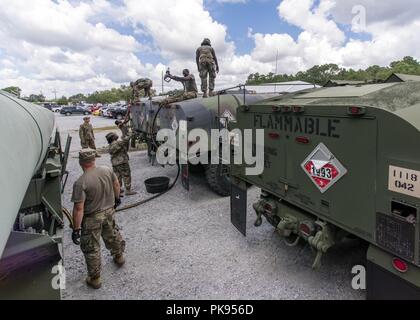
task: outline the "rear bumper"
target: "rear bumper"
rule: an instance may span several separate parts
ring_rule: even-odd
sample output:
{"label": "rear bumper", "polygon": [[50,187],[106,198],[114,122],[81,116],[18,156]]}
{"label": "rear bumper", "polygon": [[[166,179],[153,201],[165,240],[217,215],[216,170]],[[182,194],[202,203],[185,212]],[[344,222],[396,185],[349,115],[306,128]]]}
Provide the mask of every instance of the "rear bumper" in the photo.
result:
{"label": "rear bumper", "polygon": [[420,300],[420,286],[417,284],[420,280],[420,268],[410,264],[408,272],[403,274],[396,271],[392,266],[392,259],[395,257],[376,247],[371,245],[368,252],[367,263],[367,300]]}

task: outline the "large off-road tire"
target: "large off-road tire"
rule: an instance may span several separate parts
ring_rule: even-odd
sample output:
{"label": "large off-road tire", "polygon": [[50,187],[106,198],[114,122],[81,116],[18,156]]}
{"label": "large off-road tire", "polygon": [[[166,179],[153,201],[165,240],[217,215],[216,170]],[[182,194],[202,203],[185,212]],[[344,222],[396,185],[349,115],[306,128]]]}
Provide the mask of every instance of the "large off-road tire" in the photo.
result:
{"label": "large off-road tire", "polygon": [[230,196],[231,192],[231,182],[228,173],[228,166],[220,164],[218,165],[208,165],[206,168],[206,179],[211,189],[217,194],[223,197]]}
{"label": "large off-road tire", "polygon": [[195,165],[189,164],[189,172],[192,174],[204,174],[205,172],[205,167],[201,164]]}

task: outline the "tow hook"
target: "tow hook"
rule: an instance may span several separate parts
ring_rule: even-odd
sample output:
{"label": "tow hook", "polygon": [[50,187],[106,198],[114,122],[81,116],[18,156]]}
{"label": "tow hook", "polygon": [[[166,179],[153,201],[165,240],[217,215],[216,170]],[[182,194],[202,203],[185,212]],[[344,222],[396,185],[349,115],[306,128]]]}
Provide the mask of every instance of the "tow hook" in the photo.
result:
{"label": "tow hook", "polygon": [[311,246],[317,252],[312,268],[316,270],[319,270],[322,264],[321,261],[323,255],[334,245],[333,236],[331,231],[329,227],[324,223],[320,223],[316,223],[321,226],[322,229],[316,233],[316,235],[308,238],[308,242]]}
{"label": "tow hook", "polygon": [[296,231],[298,223],[298,221],[296,218],[289,216],[285,216],[287,217],[283,218],[277,227],[277,230],[280,235],[281,236],[286,238],[290,237],[293,232]]}

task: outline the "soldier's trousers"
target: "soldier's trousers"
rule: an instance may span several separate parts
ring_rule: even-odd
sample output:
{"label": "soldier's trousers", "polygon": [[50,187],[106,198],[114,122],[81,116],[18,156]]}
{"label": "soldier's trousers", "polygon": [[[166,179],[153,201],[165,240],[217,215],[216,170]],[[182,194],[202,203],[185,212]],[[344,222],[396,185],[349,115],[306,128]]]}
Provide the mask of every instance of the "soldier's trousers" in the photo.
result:
{"label": "soldier's trousers", "polygon": [[131,175],[131,171],[130,167],[128,163],[127,163],[116,166],[113,166],[114,173],[115,173],[119,181],[121,187],[123,187],[123,182],[125,187],[128,191],[131,190],[131,184],[132,180]]}
{"label": "soldier's trousers", "polygon": [[165,99],[161,102],[161,105],[168,105],[174,103],[183,101],[191,99],[197,98],[197,93],[195,92],[184,92],[184,93],[177,95],[169,97]]}
{"label": "soldier's trousers", "polygon": [[89,277],[96,278],[100,276],[101,272],[101,245],[100,241],[102,237],[107,249],[111,252],[112,256],[117,256],[123,254],[125,250],[125,242],[120,233],[114,218],[115,210],[112,208],[102,212],[84,216],[82,224],[81,243],[81,249],[85,257]]}
{"label": "soldier's trousers", "polygon": [[93,140],[87,140],[81,143],[83,149],[89,148],[95,150],[96,150],[96,148],[95,141]]}
{"label": "soldier's trousers", "polygon": [[214,63],[210,62],[201,62],[199,68],[199,72],[201,80],[201,89],[203,93],[207,93],[207,88],[208,90],[213,91],[215,87],[216,72]]}

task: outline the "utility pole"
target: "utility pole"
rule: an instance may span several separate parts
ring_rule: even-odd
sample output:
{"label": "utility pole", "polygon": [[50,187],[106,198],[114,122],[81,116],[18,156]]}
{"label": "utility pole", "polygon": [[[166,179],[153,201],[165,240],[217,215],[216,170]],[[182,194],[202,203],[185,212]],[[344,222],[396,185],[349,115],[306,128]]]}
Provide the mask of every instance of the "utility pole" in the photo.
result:
{"label": "utility pole", "polygon": [[161,94],[164,95],[164,71],[162,71],[162,76],[161,74],[162,80],[161,78],[162,86],[162,90]]}
{"label": "utility pole", "polygon": [[[278,61],[279,55],[279,51],[277,48],[276,59],[275,73],[275,77],[277,76],[278,72]],[[277,85],[275,85],[275,94],[277,91]]]}
{"label": "utility pole", "polygon": [[55,102],[57,102],[57,91],[55,88],[53,92],[55,96]]}

